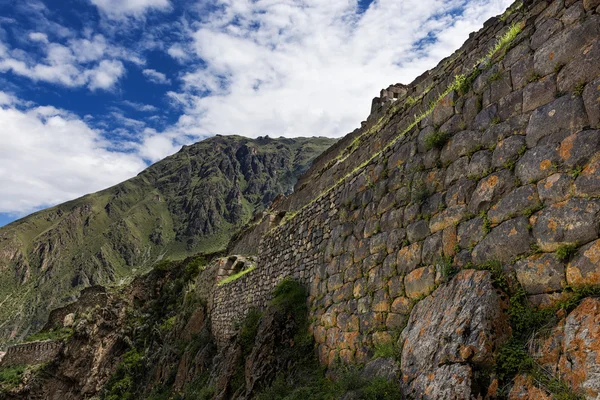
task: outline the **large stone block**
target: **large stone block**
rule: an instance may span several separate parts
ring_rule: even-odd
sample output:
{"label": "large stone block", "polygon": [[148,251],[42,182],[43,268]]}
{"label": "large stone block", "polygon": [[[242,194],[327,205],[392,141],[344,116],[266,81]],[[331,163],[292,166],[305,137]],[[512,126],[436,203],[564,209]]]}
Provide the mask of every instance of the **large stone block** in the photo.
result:
{"label": "large stone block", "polygon": [[413,270],[420,264],[421,260],[421,243],[414,243],[410,245],[402,247],[398,252],[397,257],[397,266],[399,274],[405,274]]}
{"label": "large stone block", "polygon": [[514,257],[529,253],[531,250],[531,245],[533,240],[529,231],[529,224],[526,217],[520,217],[505,222],[494,228],[472,251],[473,261],[477,264],[482,264],[488,261],[494,261],[507,262],[511,261]]}
{"label": "large stone block", "polygon": [[408,240],[412,243],[417,242],[422,240],[430,234],[429,225],[427,221],[423,220],[419,220],[407,226],[407,234]]}
{"label": "large stone block", "polygon": [[552,102],[556,99],[556,74],[551,74],[536,81],[532,82],[525,87],[523,91],[523,112],[527,112],[535,110],[537,108]]}
{"label": "large stone block", "polygon": [[468,205],[468,210],[472,213],[476,214],[486,209],[497,200],[505,193],[513,187],[514,183],[514,179],[508,170],[502,170],[480,180],[474,192]]}
{"label": "large stone block", "polygon": [[491,163],[492,153],[488,150],[481,150],[474,153],[471,157],[469,165],[467,169],[467,175],[470,177],[478,177],[486,175],[491,172]]}
{"label": "large stone block", "polygon": [[530,45],[532,49],[536,50],[542,45],[554,34],[562,29],[563,25],[561,21],[554,18],[550,18],[540,23],[535,32],[531,37]]}
{"label": "large stone block", "polygon": [[435,269],[432,267],[423,267],[415,270],[405,276],[404,283],[406,294],[409,298],[414,299],[427,295],[432,292],[435,286]]}
{"label": "large stone block", "polygon": [[431,218],[429,225],[429,230],[433,233],[437,232],[451,226],[458,224],[466,214],[466,207],[463,205],[456,206],[448,207]]}
{"label": "large stone block", "polygon": [[559,91],[564,92],[570,92],[576,89],[577,87],[593,80],[600,75],[600,39],[595,40],[578,51],[573,59],[565,66],[561,70],[557,78],[557,83]]}
{"label": "large stone block", "polygon": [[586,130],[569,136],[562,141],[558,150],[558,155],[560,156],[561,162],[565,167],[570,168],[577,166],[584,166],[592,156],[600,152],[600,130]]}
{"label": "large stone block", "polygon": [[544,209],[531,217],[531,223],[533,227],[533,234],[539,247],[546,252],[550,252],[554,251],[561,245],[577,244],[582,244],[590,242],[598,237],[598,230],[600,222],[598,218],[598,213],[600,210],[600,203],[597,201],[590,201],[578,198],[572,198],[564,202],[554,204]]}
{"label": "large stone block", "polygon": [[577,286],[584,285],[596,285],[600,284],[600,241],[596,240],[580,248],[572,260],[568,265],[567,270],[567,281],[569,285]]}
{"label": "large stone block", "polygon": [[482,217],[477,217],[461,223],[458,227],[458,242],[461,248],[465,249],[469,249],[474,247],[478,243],[485,237],[486,233],[484,226],[484,222]]}
{"label": "large stone block", "polygon": [[518,188],[507,194],[494,205],[488,212],[488,219],[493,224],[497,224],[524,213],[531,213],[541,205],[538,196],[536,188],[534,185],[527,185]]}
{"label": "large stone block", "polygon": [[561,290],[565,283],[565,267],[563,263],[557,260],[554,254],[547,253],[533,255],[526,259],[516,262],[514,266],[518,281],[528,294],[536,294],[549,293]]}
{"label": "large stone block", "polygon": [[512,162],[515,162],[525,147],[525,138],[521,135],[513,135],[503,140],[499,141],[494,150],[492,157],[492,166],[495,168],[500,168]]}
{"label": "large stone block", "polygon": [[443,148],[440,157],[442,163],[447,164],[465,155],[470,154],[476,150],[481,146],[481,134],[475,131],[463,131],[454,135]]}
{"label": "large stone block", "polygon": [[570,195],[573,182],[573,178],[566,174],[560,173],[556,173],[538,182],[537,187],[540,199],[543,203],[550,204],[560,202],[566,200]]}
{"label": "large stone block", "polygon": [[529,56],[516,62],[512,65],[511,72],[512,84],[515,90],[524,87],[527,83],[531,76],[533,68],[533,56]]}
{"label": "large stone block", "polygon": [[454,113],[454,103],[457,97],[456,92],[452,91],[437,103],[437,104],[433,111],[433,124],[439,127],[451,117]]}
{"label": "large stone block", "polygon": [[588,125],[588,120],[581,97],[578,96],[574,97],[567,95],[559,98],[548,104],[537,109],[532,114],[526,132],[526,140],[527,146],[531,148],[539,144],[544,144],[557,143],[561,141],[566,137],[581,130]]}
{"label": "large stone block", "polygon": [[536,72],[543,76],[550,74],[555,68],[556,65],[564,65],[572,58],[573,54],[578,52],[585,46],[600,36],[600,16],[594,15],[587,18],[583,21],[556,35],[545,43],[534,52],[534,67]]}
{"label": "large stone block", "polygon": [[521,183],[534,183],[548,176],[557,172],[558,164],[560,160],[557,149],[558,145],[550,144],[548,145],[541,145],[528,150],[518,161],[515,167],[515,174]]}
{"label": "large stone block", "polygon": [[[405,395],[411,398],[470,399],[486,393],[479,393],[471,373],[471,368],[484,368],[493,366],[495,361],[494,351],[510,336],[511,329],[506,311],[508,305],[506,296],[492,286],[491,273],[482,271],[467,270],[460,273],[447,284],[440,287],[431,295],[418,303],[411,313],[408,323],[401,336],[402,360],[402,380]],[[432,394],[425,398],[424,393]]]}
{"label": "large stone block", "polygon": [[599,78],[587,84],[583,92],[583,99],[585,107],[589,120],[590,126],[593,128],[600,128],[600,78]]}
{"label": "large stone block", "polygon": [[595,155],[575,181],[575,193],[580,196],[596,196],[600,195],[600,155]]}

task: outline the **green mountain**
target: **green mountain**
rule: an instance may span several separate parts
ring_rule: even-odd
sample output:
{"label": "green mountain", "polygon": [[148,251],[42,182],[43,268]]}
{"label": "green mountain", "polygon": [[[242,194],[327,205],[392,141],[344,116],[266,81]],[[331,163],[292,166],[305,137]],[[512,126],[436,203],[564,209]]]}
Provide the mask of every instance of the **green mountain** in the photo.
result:
{"label": "green mountain", "polygon": [[335,142],[330,138],[273,139],[268,137],[251,139],[235,136],[217,136],[183,148],[177,153],[151,166],[134,178],[110,188],[39,212],[0,228],[0,344],[18,339],[40,328],[45,322],[49,311],[73,300],[82,288],[97,284],[116,285],[125,283],[163,258],[179,259],[194,253],[216,251],[224,248],[233,233],[250,220],[253,214],[265,208],[277,195],[291,191],[299,175],[308,169],[313,159]]}

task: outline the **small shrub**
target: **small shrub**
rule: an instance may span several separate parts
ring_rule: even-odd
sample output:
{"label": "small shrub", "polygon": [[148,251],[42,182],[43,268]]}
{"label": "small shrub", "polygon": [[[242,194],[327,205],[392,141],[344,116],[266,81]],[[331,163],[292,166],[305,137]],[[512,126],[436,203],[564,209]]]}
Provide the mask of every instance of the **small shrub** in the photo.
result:
{"label": "small shrub", "polygon": [[558,260],[563,262],[569,260],[575,253],[577,249],[577,245],[575,244],[564,244],[560,246],[559,246],[555,252],[555,255]]}
{"label": "small shrub", "polygon": [[400,354],[393,342],[385,343],[379,344],[375,346],[375,352],[372,359],[383,358],[390,358],[399,359]]}
{"label": "small shrub", "polygon": [[579,96],[581,96],[583,93],[585,86],[585,82],[578,82],[574,88],[574,92],[573,90],[574,95]]}
{"label": "small shrub", "polygon": [[240,328],[240,341],[244,355],[245,356],[249,355],[253,347],[262,313],[256,309],[250,309],[243,322]]}
{"label": "small shrub", "polygon": [[578,165],[571,170],[570,175],[573,179],[576,179],[583,171],[583,167],[579,165]]}
{"label": "small shrub", "polygon": [[424,137],[427,150],[434,148],[441,149],[447,142],[449,138],[446,132],[435,131]]}
{"label": "small shrub", "polygon": [[134,348],[124,354],[122,362],[118,366],[116,371],[105,386],[103,398],[106,400],[131,400],[136,399],[136,386],[144,371],[142,360],[142,354]]}
{"label": "small shrub", "polygon": [[424,182],[422,182],[414,186],[413,193],[413,199],[416,203],[421,204],[427,200],[430,195],[430,194],[429,190]]}
{"label": "small shrub", "polygon": [[488,81],[490,83],[500,80],[503,76],[503,71],[500,70],[496,72],[489,76]]}
{"label": "small shrub", "polygon": [[527,82],[530,83],[535,82],[541,79],[541,75],[536,72],[531,72],[528,76],[527,78]]}
{"label": "small shrub", "polygon": [[26,366],[22,365],[0,368],[0,389],[10,389],[16,387],[21,383],[22,377],[26,369]]}
{"label": "small shrub", "polygon": [[167,319],[160,325],[159,330],[164,333],[170,332],[174,327],[177,318],[178,317],[174,316]]}

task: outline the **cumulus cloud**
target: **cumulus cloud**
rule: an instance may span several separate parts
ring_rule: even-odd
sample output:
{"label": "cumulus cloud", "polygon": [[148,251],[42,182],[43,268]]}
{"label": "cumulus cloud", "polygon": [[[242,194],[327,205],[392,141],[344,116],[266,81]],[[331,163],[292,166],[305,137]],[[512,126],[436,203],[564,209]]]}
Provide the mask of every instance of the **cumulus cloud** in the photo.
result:
{"label": "cumulus cloud", "polygon": [[60,203],[108,187],[131,177],[147,166],[137,154],[111,151],[111,143],[104,139],[100,132],[91,128],[81,119],[63,110],[48,106],[38,106],[25,108],[13,106],[17,99],[0,91],[0,137],[0,185],[2,192],[0,199],[0,213],[15,213],[21,215],[38,209],[44,206]]}
{"label": "cumulus cloud", "polygon": [[[486,19],[502,12],[512,0],[474,0],[467,2],[460,0],[381,0],[373,2],[367,10],[358,10],[357,2],[344,0],[317,1],[280,0],[218,0],[209,6],[213,11],[196,24],[191,34],[193,49],[187,54],[203,62],[182,76],[183,89],[169,93],[169,97],[184,107],[184,116],[167,133],[174,137],[189,135],[225,134],[291,136],[340,136],[354,129],[368,114],[371,100],[381,88],[397,82],[408,83],[461,45],[471,31],[479,29]],[[183,47],[173,47],[167,52],[180,60]]]}
{"label": "cumulus cloud", "polygon": [[157,71],[153,69],[143,69],[143,74],[150,82],[158,84],[170,84],[171,82],[166,76],[165,74]]}
{"label": "cumulus cloud", "polygon": [[128,16],[138,16],[149,10],[165,10],[170,8],[170,2],[167,0],[90,0],[103,13],[111,18],[119,19]]}
{"label": "cumulus cloud", "polygon": [[18,49],[10,49],[0,42],[0,72],[10,72],[37,81],[44,81],[70,87],[77,87],[86,86],[92,90],[100,89],[109,90],[125,75],[126,70],[121,59],[137,64],[144,63],[138,56],[118,46],[110,44],[103,35],[99,34],[90,37],[70,38],[65,43],[49,42],[46,35],[36,32],[29,35],[29,39],[39,44],[45,55],[41,58]]}

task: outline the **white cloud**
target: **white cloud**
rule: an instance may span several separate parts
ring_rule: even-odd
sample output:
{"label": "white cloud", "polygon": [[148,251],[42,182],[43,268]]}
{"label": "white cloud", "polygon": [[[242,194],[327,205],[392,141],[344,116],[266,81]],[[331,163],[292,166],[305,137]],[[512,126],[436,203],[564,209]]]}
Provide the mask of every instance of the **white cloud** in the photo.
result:
{"label": "white cloud", "polygon": [[16,100],[2,101],[6,94],[0,91],[0,103],[6,104],[0,108],[0,185],[2,192],[0,199],[0,213],[14,213],[22,215],[48,205],[60,203],[108,187],[131,177],[146,167],[139,155],[128,153],[110,151],[111,144],[102,137],[100,132],[90,128],[85,122],[70,113],[51,107],[34,107],[23,110],[10,105]]}
{"label": "white cloud", "polygon": [[30,41],[31,40],[37,42],[49,43],[48,42],[48,37],[45,33],[37,32],[33,32],[29,34]]}
{"label": "white cloud", "polygon": [[92,3],[97,6],[99,10],[109,17],[116,19],[120,19],[126,16],[138,16],[151,9],[158,10],[166,10],[170,8],[170,2],[167,0],[91,0]]}
{"label": "white cloud", "polygon": [[[368,115],[372,98],[384,87],[397,82],[408,83],[460,47],[470,32],[479,29],[485,20],[504,11],[512,0],[474,0],[467,3],[461,0],[377,0],[363,13],[357,12],[357,2],[348,0],[279,0],[219,0],[210,4],[212,13],[196,24],[191,36],[194,48],[187,55],[202,60],[202,65],[182,75],[183,89],[167,95],[184,106],[184,115],[166,134],[182,142],[184,135],[224,134],[290,136],[341,136],[354,129]],[[174,58],[181,59],[184,47],[171,47],[167,52]],[[414,44],[433,35],[437,40],[417,49]],[[451,17],[449,12],[465,7],[463,16]]]}
{"label": "white cloud", "polygon": [[158,84],[170,84],[171,82],[166,76],[165,74],[157,71],[153,69],[144,69],[142,72],[150,82]]}
{"label": "white cloud", "polygon": [[183,62],[190,59],[189,55],[181,44],[175,44],[170,47],[167,51],[168,54],[173,58],[180,62]]}
{"label": "white cloud", "polygon": [[98,66],[87,73],[89,77],[89,83],[88,85],[91,90],[100,89],[108,90],[113,87],[120,77],[124,76],[125,70],[123,65],[120,61],[110,60],[102,60],[98,65]]}
{"label": "white cloud", "polygon": [[19,49],[10,49],[0,42],[0,72],[10,72],[37,81],[43,81],[70,87],[77,87],[86,86],[91,90],[100,89],[105,90],[111,90],[121,78],[125,76],[126,70],[122,61],[128,61],[139,65],[143,62],[136,53],[115,45],[110,44],[103,35],[99,34],[90,37],[70,38],[63,43],[49,42],[46,34],[35,32],[29,35],[30,40],[37,41],[46,54],[41,58],[30,55]]}
{"label": "white cloud", "polygon": [[154,112],[158,111],[158,108],[152,105],[129,101],[125,100],[121,102],[122,104],[135,110],[141,112]]}

